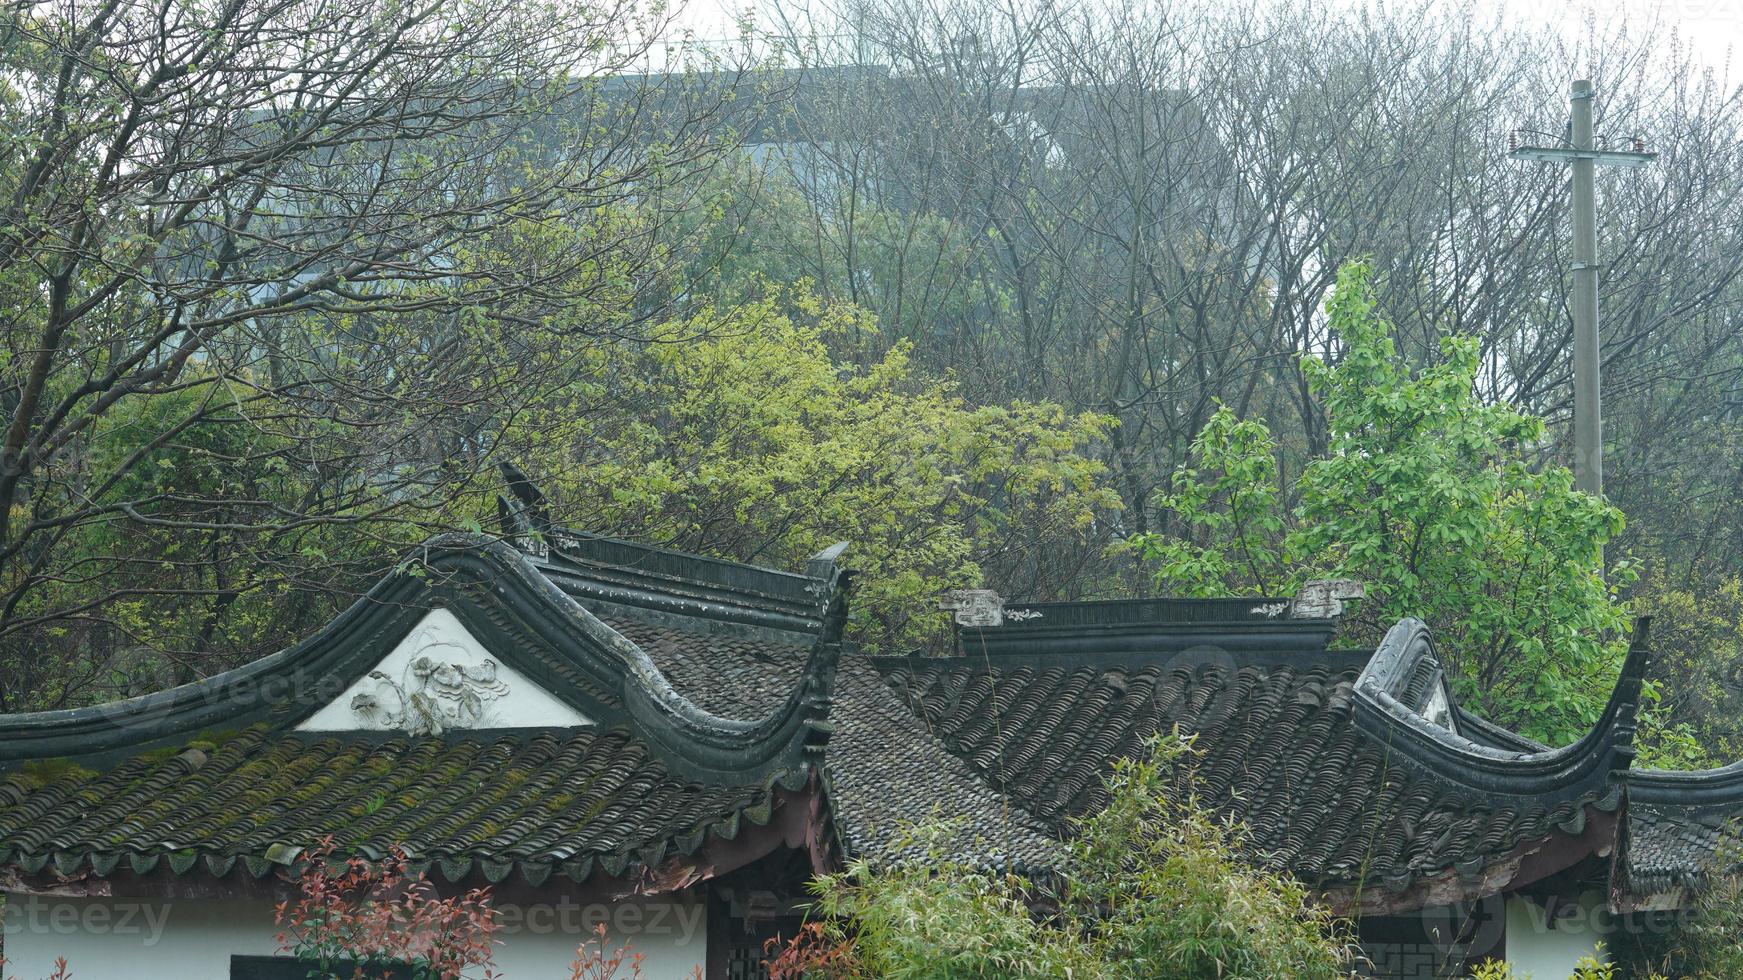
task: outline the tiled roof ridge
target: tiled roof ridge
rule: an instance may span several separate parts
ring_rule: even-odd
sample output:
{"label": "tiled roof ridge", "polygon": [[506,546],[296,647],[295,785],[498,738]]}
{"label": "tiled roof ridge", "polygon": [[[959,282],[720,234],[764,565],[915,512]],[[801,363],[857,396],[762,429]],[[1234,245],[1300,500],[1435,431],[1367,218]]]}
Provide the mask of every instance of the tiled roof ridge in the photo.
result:
{"label": "tiled roof ridge", "polygon": [[1648,641],[1649,617],[1638,619],[1626,658],[1605,709],[1591,731],[1572,745],[1551,749],[1510,749],[1479,743],[1430,721],[1400,697],[1427,659],[1439,662],[1428,627],[1420,620],[1406,617],[1391,628],[1357,681],[1355,689],[1355,727],[1418,767],[1477,792],[1543,800],[1569,799],[1597,792],[1597,804],[1608,811],[1620,805],[1622,776],[1631,768],[1641,689],[1650,656]]}
{"label": "tiled roof ridge", "polygon": [[1089,651],[1051,649],[1021,652],[995,652],[981,649],[977,641],[964,637],[964,651],[943,656],[916,651],[906,654],[860,654],[882,671],[900,668],[920,670],[946,670],[993,674],[1016,668],[1071,670],[1081,669],[1142,671],[1150,668],[1205,667],[1218,666],[1230,669],[1288,667],[1303,669],[1323,668],[1335,671],[1359,671],[1372,656],[1372,651],[1354,648],[1280,649],[1262,647],[1229,649],[1210,645],[1180,649]]}
{"label": "tiled roof ridge", "polygon": [[1102,603],[1011,603],[1004,608],[1005,622],[998,626],[957,628],[957,636],[962,652],[1006,662],[1014,658],[1081,657],[1090,662],[1152,663],[1180,655],[1286,655],[1310,659],[1327,653],[1338,622],[1328,618],[1267,617],[1249,614],[1249,609],[1287,607],[1285,602],[1202,600],[1139,600]]}
{"label": "tiled roof ridge", "polygon": [[1692,806],[1728,806],[1743,807],[1743,760],[1723,766],[1696,770],[1669,770],[1653,768],[1632,768],[1620,776],[1633,800],[1658,804]]}
{"label": "tiled roof ridge", "polygon": [[1695,770],[1671,770],[1652,768],[1633,768],[1619,776],[1632,802],[1691,808],[1727,808],[1736,810],[1743,816],[1743,759],[1724,766]]}
{"label": "tiled roof ridge", "polygon": [[1286,596],[1188,597],[1175,596],[1152,596],[1106,599],[1028,601],[1012,599],[1003,604],[1007,611],[1019,610],[1044,613],[1037,617],[1021,617],[1015,625],[1046,625],[1048,620],[1065,618],[1080,626],[1084,616],[1096,623],[1211,622],[1278,622],[1310,627],[1331,617],[1291,615],[1294,598]]}
{"label": "tiled roof ridge", "polygon": [[823,587],[820,629],[798,684],[780,707],[760,719],[728,718],[705,710],[676,689],[643,650],[589,613],[516,548],[483,535],[443,534],[428,539],[391,573],[322,629],[292,646],[242,667],[166,691],[94,707],[0,716],[0,766],[29,759],[117,757],[192,737],[203,731],[268,721],[281,729],[295,724],[361,675],[431,607],[446,606],[475,634],[503,638],[492,650],[562,698],[586,702],[575,705],[602,727],[631,724],[668,767],[684,777],[721,782],[760,782],[774,772],[809,769],[828,740],[830,700],[847,612],[848,574],[831,566]]}
{"label": "tiled roof ridge", "polygon": [[846,544],[838,545],[811,559],[806,573],[793,573],[621,540],[555,526],[541,539],[545,546],[536,556],[540,568],[572,596],[675,617],[774,630],[792,634],[814,634],[821,629],[829,597],[829,582],[835,567],[834,557]]}
{"label": "tiled roof ridge", "polygon": [[502,539],[535,559],[541,570],[572,596],[660,616],[775,630],[790,634],[815,635],[823,628],[838,559],[848,543],[840,542],[812,557],[803,572],[791,572],[591,533],[558,524],[549,516],[544,493],[518,467],[506,462],[501,465],[509,495],[497,498]]}

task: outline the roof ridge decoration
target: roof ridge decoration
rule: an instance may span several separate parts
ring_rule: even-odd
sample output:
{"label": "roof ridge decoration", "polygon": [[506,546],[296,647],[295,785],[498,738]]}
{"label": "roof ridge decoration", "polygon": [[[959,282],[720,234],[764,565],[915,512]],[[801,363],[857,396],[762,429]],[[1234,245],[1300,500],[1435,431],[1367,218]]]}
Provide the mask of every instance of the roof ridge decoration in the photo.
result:
{"label": "roof ridge decoration", "polygon": [[680,620],[748,630],[774,630],[789,641],[808,643],[823,630],[839,558],[849,543],[841,541],[812,557],[800,574],[595,534],[560,525],[550,515],[546,495],[518,466],[506,461],[499,465],[510,496],[497,496],[501,538],[536,561],[542,571],[569,594],[633,611],[656,621]]}
{"label": "roof ridge decoration", "polygon": [[1402,699],[1405,689],[1430,659],[1437,670],[1439,660],[1428,627],[1420,620],[1406,617],[1391,628],[1355,684],[1355,727],[1420,768],[1477,792],[1538,799],[1566,799],[1584,793],[1601,792],[1600,803],[1607,810],[1620,804],[1619,777],[1631,767],[1641,688],[1650,658],[1648,639],[1650,617],[1638,618],[1626,658],[1605,709],[1591,731],[1572,745],[1551,749],[1512,750],[1479,743],[1431,721]]}
{"label": "roof ridge decoration", "polygon": [[1086,663],[1134,665],[1172,660],[1184,654],[1285,657],[1303,662],[1348,654],[1329,650],[1339,622],[1342,598],[1355,597],[1354,583],[1323,583],[1322,593],[1304,604],[1289,598],[1261,597],[1223,598],[1155,598],[1045,602],[1005,601],[989,590],[959,590],[939,604],[953,614],[960,649],[1003,662],[1080,660]]}
{"label": "roof ridge decoration", "polygon": [[166,691],[92,707],[0,716],[0,765],[35,759],[113,760],[210,732],[265,722],[287,731],[365,674],[384,652],[403,639],[432,608],[446,608],[490,649],[604,728],[630,727],[674,774],[703,781],[746,784],[776,777],[791,789],[803,784],[828,737],[830,701],[847,613],[850,574],[831,565],[830,578],[819,581],[820,623],[799,682],[780,706],[762,718],[742,719],[711,714],[679,692],[641,648],[593,616],[521,551],[482,535],[442,534],[427,540],[369,591],[317,632],[296,644],[248,665]]}

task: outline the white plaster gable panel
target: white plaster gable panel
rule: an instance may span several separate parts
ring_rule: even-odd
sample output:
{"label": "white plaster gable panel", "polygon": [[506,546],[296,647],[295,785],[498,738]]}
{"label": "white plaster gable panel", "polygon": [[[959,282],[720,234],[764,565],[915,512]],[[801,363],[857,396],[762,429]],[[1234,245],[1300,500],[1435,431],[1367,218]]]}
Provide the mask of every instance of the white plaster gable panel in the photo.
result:
{"label": "white plaster gable panel", "polygon": [[1431,692],[1427,701],[1420,712],[1425,719],[1456,734],[1457,730],[1449,697],[1443,682],[1437,682]]}
{"label": "white plaster gable panel", "polygon": [[363,677],[296,727],[301,731],[397,730],[420,734],[438,734],[445,730],[524,727],[573,727],[591,724],[590,720],[521,673],[495,659],[450,611],[439,607],[426,614],[413,629]]}

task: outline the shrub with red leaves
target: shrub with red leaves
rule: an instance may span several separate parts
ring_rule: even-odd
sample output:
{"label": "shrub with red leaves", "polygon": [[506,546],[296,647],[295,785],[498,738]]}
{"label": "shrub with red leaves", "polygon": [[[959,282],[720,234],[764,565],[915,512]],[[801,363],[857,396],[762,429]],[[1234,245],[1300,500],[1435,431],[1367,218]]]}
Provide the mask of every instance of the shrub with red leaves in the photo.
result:
{"label": "shrub with red leaves", "polygon": [[[622,980],[643,980],[643,954],[631,951],[631,944],[627,942],[613,950],[607,950],[607,928],[601,923],[594,929],[594,938],[583,942],[577,949],[576,958],[571,964],[570,980],[619,980],[621,971],[627,968],[628,973],[622,975]],[[700,967],[695,967],[691,975],[692,980],[702,980],[703,975]]]}
{"label": "shrub with red leaves", "polygon": [[301,895],[295,902],[281,902],[275,909],[280,951],[331,969],[337,963],[350,963],[354,978],[363,978],[366,966],[388,966],[388,976],[398,976],[395,967],[406,967],[405,980],[462,980],[471,968],[480,968],[485,979],[500,977],[491,967],[498,923],[487,888],[473,889],[460,896],[441,898],[423,875],[409,875],[403,850],[395,847],[383,861],[370,862],[357,857],[337,865],[331,860],[336,846],[330,837],[322,839],[311,853],[299,882]]}
{"label": "shrub with red leaves", "polygon": [[856,980],[868,976],[857,956],[852,939],[835,937],[821,922],[807,922],[792,939],[772,938],[765,943],[766,965],[770,980]]}
{"label": "shrub with red leaves", "polygon": [[[371,862],[356,858],[337,864],[331,860],[336,847],[331,838],[323,838],[312,852],[300,881],[301,897],[276,906],[280,951],[311,961],[324,971],[348,963],[354,978],[362,978],[370,967],[408,967],[404,980],[462,980],[473,967],[487,980],[501,977],[491,966],[499,923],[488,888],[474,889],[456,897],[443,899],[422,875],[409,875],[404,851],[396,846],[383,861]],[[578,945],[569,980],[642,980],[643,953],[632,952],[629,943],[608,949],[606,927],[599,925],[593,938]],[[702,980],[699,967],[692,977]]]}
{"label": "shrub with red leaves", "polygon": [[[71,980],[72,974],[69,969],[67,961],[64,957],[56,958],[54,972],[43,980]],[[5,974],[5,968],[6,960],[0,956],[0,977],[6,977],[6,980],[17,980],[17,977],[10,977]]]}

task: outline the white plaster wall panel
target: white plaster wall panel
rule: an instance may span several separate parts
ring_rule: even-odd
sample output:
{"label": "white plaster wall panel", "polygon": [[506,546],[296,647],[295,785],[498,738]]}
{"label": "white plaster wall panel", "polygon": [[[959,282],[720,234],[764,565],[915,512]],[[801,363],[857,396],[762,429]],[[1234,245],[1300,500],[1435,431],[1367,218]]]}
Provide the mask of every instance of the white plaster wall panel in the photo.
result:
{"label": "white plaster wall panel", "polygon": [[525,727],[575,727],[590,724],[590,720],[487,650],[450,611],[438,607],[424,616],[413,630],[364,676],[297,726],[300,731],[402,730],[418,734],[434,734],[444,730]]}
{"label": "white plaster wall panel", "polygon": [[[66,957],[74,980],[139,980],[143,978],[174,978],[178,980],[228,980],[231,955],[273,955],[277,950],[273,908],[270,902],[220,899],[79,899],[8,895],[4,921],[5,975],[23,980],[40,980],[52,972],[55,957]],[[652,902],[593,905],[556,901],[546,905],[500,907],[503,927],[493,966],[505,980],[565,980],[577,947],[601,922],[607,926],[613,947],[627,940],[632,951],[642,953],[645,980],[687,980],[707,959],[705,904]]]}
{"label": "white plaster wall panel", "polygon": [[1572,975],[1576,964],[1581,958],[1595,955],[1608,930],[1603,904],[1594,893],[1581,896],[1572,914],[1557,917],[1553,924],[1543,908],[1528,900],[1515,897],[1506,900],[1505,957],[1518,975],[1536,980],[1564,980]]}

